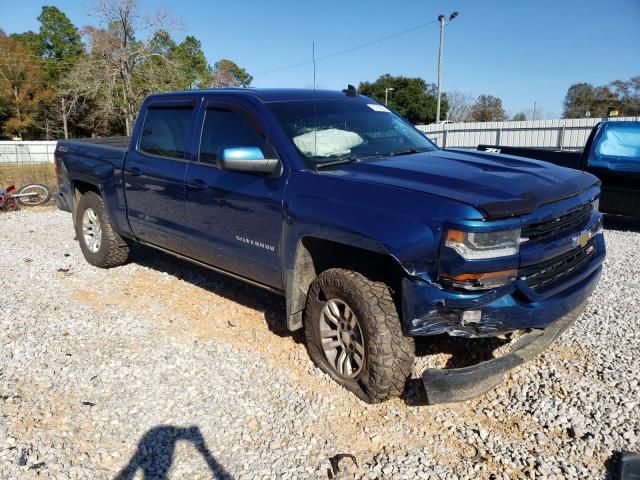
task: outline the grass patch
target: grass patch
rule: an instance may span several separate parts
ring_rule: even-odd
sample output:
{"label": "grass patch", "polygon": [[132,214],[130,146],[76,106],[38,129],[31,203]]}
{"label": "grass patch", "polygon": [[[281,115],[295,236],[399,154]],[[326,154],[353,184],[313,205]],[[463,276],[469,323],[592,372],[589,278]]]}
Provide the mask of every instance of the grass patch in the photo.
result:
{"label": "grass patch", "polygon": [[0,163],[0,188],[5,188],[9,185],[15,185],[18,189],[25,185],[33,183],[37,183],[45,185],[53,192],[57,190],[57,182],[53,163]]}

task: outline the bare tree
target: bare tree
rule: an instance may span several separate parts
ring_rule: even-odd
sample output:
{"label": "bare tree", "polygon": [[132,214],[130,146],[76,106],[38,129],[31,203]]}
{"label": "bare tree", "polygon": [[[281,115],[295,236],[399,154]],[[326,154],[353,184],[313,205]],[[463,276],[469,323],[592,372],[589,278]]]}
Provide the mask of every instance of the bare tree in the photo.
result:
{"label": "bare tree", "polygon": [[536,104],[535,113],[533,109],[534,108],[524,110],[523,114],[525,114],[527,120],[541,120],[545,118],[545,113],[543,107],[538,104],[537,106]]}
{"label": "bare tree", "polygon": [[448,119],[454,122],[461,122],[467,120],[473,106],[475,99],[470,93],[455,90],[457,91],[446,92],[446,96],[448,101]]}
{"label": "bare tree", "polygon": [[122,122],[126,134],[130,136],[137,111],[145,96],[152,92],[172,89],[172,79],[179,79],[180,63],[174,61],[157,47],[154,34],[159,31],[168,32],[177,25],[164,11],[158,11],[150,15],[144,15],[139,6],[137,0],[98,0],[91,14],[98,18],[103,28],[85,27],[82,33],[86,40],[89,52],[68,75],[63,85],[66,95],[65,107],[70,114],[80,104],[88,99],[94,101],[98,112],[105,114],[109,118],[116,118]]}

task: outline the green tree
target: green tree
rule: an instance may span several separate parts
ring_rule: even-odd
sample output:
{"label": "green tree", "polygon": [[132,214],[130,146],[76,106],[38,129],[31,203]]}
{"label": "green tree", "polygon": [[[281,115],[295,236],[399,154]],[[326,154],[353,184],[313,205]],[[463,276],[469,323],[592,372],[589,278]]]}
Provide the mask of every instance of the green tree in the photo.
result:
{"label": "green tree", "polygon": [[10,36],[20,42],[28,51],[29,58],[37,57],[41,57],[41,47],[42,45],[40,37],[38,33],[31,31],[26,32],[18,33],[11,34]]}
{"label": "green tree", "polygon": [[212,70],[202,49],[201,42],[192,36],[187,36],[175,49],[173,54],[177,60],[181,63],[182,79],[183,88],[188,89],[208,87],[212,76]]}
{"label": "green tree", "polygon": [[77,59],[83,55],[84,51],[80,35],[77,29],[64,13],[54,6],[44,6],[39,16],[40,28],[38,36],[40,43],[38,53],[45,60],[44,71],[47,76],[57,82],[61,75],[70,70]]}
{"label": "green tree", "polygon": [[0,35],[0,93],[1,103],[5,105],[5,116],[3,127],[4,135],[16,137],[32,136],[38,116],[38,103],[43,90],[42,72],[39,64],[36,60],[30,61],[25,61],[26,57],[30,59],[31,51],[16,38]]}
{"label": "green tree", "polygon": [[11,35],[26,48],[27,53],[20,55],[24,63],[36,63],[42,70],[43,89],[38,96],[38,114],[34,123],[47,139],[64,131],[66,137],[66,119],[63,99],[58,95],[60,79],[72,68],[74,64],[83,54],[83,47],[78,30],[63,12],[52,6],[44,6],[38,18],[41,27],[37,33],[30,31]]}
{"label": "green tree", "polygon": [[[570,86],[565,97],[563,115],[564,118],[576,118],[585,117],[588,111],[590,117],[606,117],[613,110],[622,110],[621,114],[629,114],[626,110],[627,105],[633,105],[632,99],[623,97],[628,92],[626,83],[618,81],[612,83],[611,86],[594,86],[588,83],[579,83]],[[633,107],[628,110],[633,112]]]}
{"label": "green tree", "polygon": [[[205,87],[209,85],[212,72],[199,42],[194,36],[188,36],[178,45],[166,30],[158,30],[154,35],[150,44],[150,49],[154,54],[149,61],[161,70],[155,74],[160,76],[167,89],[187,90]],[[172,75],[168,77],[163,71],[163,65],[168,61],[176,67],[175,71],[171,71]]]}
{"label": "green tree", "polygon": [[247,73],[245,69],[240,67],[234,62],[228,59],[221,59],[214,64],[211,79],[211,86],[216,87],[249,87],[254,77]]}
{"label": "green tree", "polygon": [[635,76],[627,81],[615,80],[609,84],[613,94],[618,100],[618,108],[620,116],[636,116],[640,115],[640,76]]}
{"label": "green tree", "polygon": [[570,86],[565,96],[563,115],[564,118],[578,118],[586,116],[588,111],[590,115],[595,115],[595,101],[596,95],[595,88],[590,83],[578,83]]}
{"label": "green tree", "polygon": [[[383,74],[374,82],[361,82],[358,89],[361,94],[371,97],[382,103],[385,101],[385,89],[393,89],[387,91],[388,105],[413,124],[431,123],[435,121],[436,109],[436,88],[434,84],[429,84],[422,78],[412,78],[401,76],[393,76],[389,74]],[[442,117],[445,118],[448,110],[448,103],[446,94],[442,96],[441,107]]]}
{"label": "green tree", "polygon": [[526,115],[524,112],[520,112],[516,114],[515,114],[512,119],[514,121],[525,121],[527,120]]}
{"label": "green tree", "polygon": [[501,99],[490,95],[480,95],[473,106],[470,113],[470,121],[477,122],[503,121],[507,118],[506,113],[502,105]]}
{"label": "green tree", "polygon": [[46,83],[46,88],[41,98],[41,128],[44,128],[46,138],[50,138],[50,131],[59,132],[61,127],[66,139],[68,136],[68,124],[67,120],[68,110],[65,103],[65,99],[59,95],[60,85],[60,80],[75,64],[83,56],[84,51],[79,31],[64,13],[54,6],[44,6],[38,18],[40,25],[38,54],[44,59],[43,72]]}

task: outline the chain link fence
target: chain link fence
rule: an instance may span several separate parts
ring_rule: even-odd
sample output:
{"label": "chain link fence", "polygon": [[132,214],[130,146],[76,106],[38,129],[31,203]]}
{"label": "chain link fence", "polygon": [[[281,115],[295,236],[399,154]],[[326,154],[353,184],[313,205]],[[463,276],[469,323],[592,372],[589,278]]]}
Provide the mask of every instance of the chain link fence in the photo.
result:
{"label": "chain link fence", "polygon": [[14,185],[18,188],[24,185],[34,183],[45,184],[52,192],[58,188],[55,176],[53,159],[56,143],[55,141],[31,141],[27,142],[9,141],[0,141],[0,188],[4,188],[8,185]]}

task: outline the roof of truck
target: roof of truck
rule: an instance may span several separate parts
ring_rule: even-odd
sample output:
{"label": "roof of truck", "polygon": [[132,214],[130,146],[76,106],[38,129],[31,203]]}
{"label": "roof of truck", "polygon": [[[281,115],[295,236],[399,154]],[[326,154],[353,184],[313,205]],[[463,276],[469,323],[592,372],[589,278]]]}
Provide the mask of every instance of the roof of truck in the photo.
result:
{"label": "roof of truck", "polygon": [[191,95],[208,95],[212,94],[217,95],[236,95],[256,97],[265,102],[288,101],[315,99],[340,99],[349,96],[341,91],[294,88],[214,88],[212,89],[202,89],[174,92],[154,94],[153,96],[165,97],[165,96],[190,94]]}

